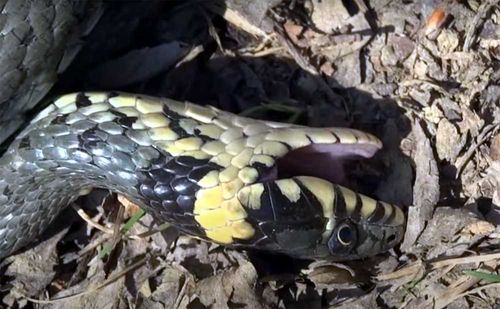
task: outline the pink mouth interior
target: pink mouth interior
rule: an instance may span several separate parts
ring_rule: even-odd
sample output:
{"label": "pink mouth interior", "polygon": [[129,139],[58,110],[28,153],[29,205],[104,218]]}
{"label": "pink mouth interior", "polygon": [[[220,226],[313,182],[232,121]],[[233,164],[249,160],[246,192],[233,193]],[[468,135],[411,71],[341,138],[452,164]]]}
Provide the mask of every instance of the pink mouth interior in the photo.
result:
{"label": "pink mouth interior", "polygon": [[370,158],[380,149],[376,145],[370,144],[314,144],[291,151],[277,161],[277,166],[270,170],[268,174],[261,177],[260,181],[264,181],[287,178],[295,176],[311,176],[321,178],[337,184],[342,184],[346,182],[346,163],[362,158]]}

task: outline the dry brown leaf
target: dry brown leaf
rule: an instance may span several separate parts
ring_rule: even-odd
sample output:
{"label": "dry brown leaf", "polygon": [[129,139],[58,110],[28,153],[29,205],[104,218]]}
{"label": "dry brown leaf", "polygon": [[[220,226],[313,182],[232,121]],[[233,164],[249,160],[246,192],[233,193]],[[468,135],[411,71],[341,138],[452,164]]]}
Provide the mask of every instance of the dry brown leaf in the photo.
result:
{"label": "dry brown leaf", "polygon": [[414,187],[413,201],[413,205],[409,207],[408,212],[407,227],[403,243],[401,246],[404,251],[409,251],[423,230],[427,221],[431,219],[434,208],[439,198],[440,191],[439,184],[439,173],[430,142],[418,121],[413,124],[413,133],[415,137],[416,149],[413,159],[416,166],[416,175]]}
{"label": "dry brown leaf", "polygon": [[440,52],[445,55],[454,52],[458,47],[459,43],[459,39],[458,34],[454,31],[448,30],[446,29],[441,31],[437,38],[437,45]]}
{"label": "dry brown leaf", "polygon": [[473,236],[479,235],[480,236],[484,236],[488,235],[494,231],[495,231],[495,226],[489,222],[485,221],[479,221],[467,225],[463,228],[462,233],[469,234]]}
{"label": "dry brown leaf", "polygon": [[493,161],[500,161],[500,132],[493,137],[491,141],[490,152],[490,156]]}
{"label": "dry brown leaf", "polygon": [[355,276],[354,270],[344,265],[335,263],[330,263],[323,261],[318,261],[310,264],[308,269],[301,271],[306,275],[308,280],[310,280],[314,283],[317,288],[325,288],[340,284],[349,285],[355,282],[354,276]]}
{"label": "dry brown leaf", "polygon": [[212,306],[215,308],[231,308],[230,304],[237,304],[251,308],[267,308],[265,304],[261,303],[255,292],[255,288],[257,281],[257,274],[255,269],[251,263],[247,262],[242,262],[242,264],[220,273],[214,276],[201,280],[196,287],[196,293],[202,303],[206,306]]}
{"label": "dry brown leaf", "polygon": [[436,148],[438,156],[441,160],[446,160],[449,162],[454,162],[463,147],[463,143],[461,143],[461,138],[456,127],[449,121],[445,118],[443,118],[439,121],[436,133]]}

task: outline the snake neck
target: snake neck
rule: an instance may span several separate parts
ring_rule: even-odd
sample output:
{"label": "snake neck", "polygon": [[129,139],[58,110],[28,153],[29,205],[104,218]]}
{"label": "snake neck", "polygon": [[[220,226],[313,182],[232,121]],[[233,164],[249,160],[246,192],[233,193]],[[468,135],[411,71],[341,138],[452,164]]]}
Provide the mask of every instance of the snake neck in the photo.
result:
{"label": "snake neck", "polygon": [[[35,130],[26,135],[24,139],[16,141],[9,150],[0,160],[0,258],[7,256],[29,243],[33,239],[42,233],[62,210],[81,195],[87,193],[91,187],[100,187],[119,192],[134,192],[126,185],[132,185],[131,181],[121,177],[124,169],[116,169],[113,173],[105,171],[89,164],[78,164],[85,154],[90,154],[82,148],[73,151],[51,146],[36,149],[31,145],[25,144],[28,139],[36,140],[42,136],[40,131]],[[80,166],[75,169],[76,164]]]}
{"label": "snake neck", "polygon": [[219,168],[215,164],[209,163],[207,159],[201,160],[190,157],[173,157],[151,146],[140,145],[139,137],[131,137],[116,133],[121,132],[119,127],[110,124],[106,127],[85,118],[74,124],[65,124],[55,117],[48,116],[28,127],[14,142],[0,160],[0,258],[9,255],[28,243],[46,228],[62,209],[92,188],[103,188],[123,195],[145,209],[162,221],[175,221],[179,228],[197,234],[203,234],[192,216],[195,194],[200,189],[195,182],[209,170]]}

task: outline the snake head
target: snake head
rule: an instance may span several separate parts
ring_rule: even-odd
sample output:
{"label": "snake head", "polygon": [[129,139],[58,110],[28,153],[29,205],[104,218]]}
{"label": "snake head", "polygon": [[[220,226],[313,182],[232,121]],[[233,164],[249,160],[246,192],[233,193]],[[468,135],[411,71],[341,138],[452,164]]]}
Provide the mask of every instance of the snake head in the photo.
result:
{"label": "snake head", "polygon": [[241,117],[215,109],[207,109],[188,104],[178,113],[204,123],[193,130],[197,136],[211,136],[214,140],[200,144],[201,151],[211,156],[209,163],[217,165],[217,170],[200,179],[199,186],[204,187],[197,192],[193,210],[194,218],[201,228],[202,237],[223,244],[277,252],[301,258],[315,258],[337,260],[346,260],[367,257],[386,251],[398,243],[403,237],[405,216],[398,207],[369,198],[338,185],[345,180],[344,166],[346,162],[356,158],[370,158],[382,147],[382,143],[374,136],[357,130],[341,128],[314,128],[274,122],[262,121]]}
{"label": "snake head", "polygon": [[248,213],[247,219],[256,229],[255,236],[259,235],[255,247],[275,251],[302,258],[325,259],[337,261],[350,260],[369,257],[389,250],[401,241],[404,234],[405,219],[402,211],[396,206],[376,200],[320,178],[308,176],[296,176],[291,178],[279,179],[251,185],[242,189],[237,197]]}
{"label": "snake head", "polygon": [[[256,165],[260,177],[255,183],[241,189],[238,197],[249,213],[249,219],[261,234],[258,246],[294,256],[335,260],[349,260],[363,258],[387,251],[401,241],[404,233],[405,221],[403,212],[396,206],[359,194],[337,184],[345,180],[345,162],[358,158],[370,158],[382,147],[380,141],[372,135],[352,129],[289,127],[275,129],[265,138],[274,142],[270,145],[263,142],[269,148],[260,150],[256,148],[257,152],[278,157],[271,166]],[[287,145],[287,152],[276,156],[279,147],[277,143]]]}

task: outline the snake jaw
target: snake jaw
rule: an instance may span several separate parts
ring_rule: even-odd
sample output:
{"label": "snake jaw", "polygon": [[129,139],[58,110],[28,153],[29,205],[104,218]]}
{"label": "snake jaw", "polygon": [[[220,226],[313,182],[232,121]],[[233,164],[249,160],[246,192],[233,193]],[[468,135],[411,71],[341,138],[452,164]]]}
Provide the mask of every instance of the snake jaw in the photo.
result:
{"label": "snake jaw", "polygon": [[301,175],[302,176],[312,176],[324,179],[337,184],[346,184],[346,163],[362,158],[371,158],[381,148],[375,144],[345,144],[339,143],[337,144],[314,144],[293,150],[277,160],[277,166],[278,178],[282,178]]}
{"label": "snake jaw", "polygon": [[[401,210],[395,206],[374,200],[336,184],[345,182],[345,163],[355,159],[372,157],[381,147],[377,143],[349,144],[315,144],[291,150],[276,161],[275,165],[262,172],[257,185],[263,184],[264,189],[260,193],[260,208],[266,208],[266,203],[278,208],[285,203],[292,203],[295,207],[308,209],[321,208],[322,218],[297,215],[296,222],[290,222],[295,228],[276,228],[274,241],[282,252],[294,256],[326,259],[340,261],[364,258],[387,251],[400,242],[404,234],[404,216]],[[345,232],[348,227],[354,239],[348,242],[339,241],[340,231]],[[323,219],[324,230],[306,227],[312,223],[318,224]]]}
{"label": "snake jaw", "polygon": [[[249,211],[250,217],[257,219],[256,226],[260,227],[272,245],[260,244],[264,250],[269,248],[292,256],[341,261],[363,258],[385,252],[400,242],[404,234],[405,220],[403,213],[399,207],[375,200],[320,178],[308,176],[297,176],[250,185],[243,190],[250,193],[241,202]],[[348,226],[354,237],[351,241],[339,241],[339,232],[343,226]],[[259,191],[254,189],[257,187],[263,188]],[[259,201],[256,208],[255,204],[253,201]]]}

